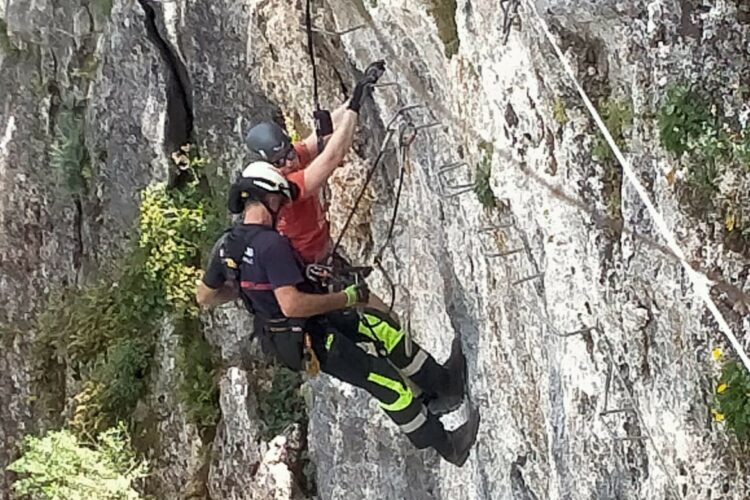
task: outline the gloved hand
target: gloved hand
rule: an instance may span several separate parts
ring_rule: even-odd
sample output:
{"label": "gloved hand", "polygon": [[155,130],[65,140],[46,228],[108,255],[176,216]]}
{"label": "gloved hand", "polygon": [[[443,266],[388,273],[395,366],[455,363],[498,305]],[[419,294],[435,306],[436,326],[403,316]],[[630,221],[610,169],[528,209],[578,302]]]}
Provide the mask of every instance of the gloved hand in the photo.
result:
{"label": "gloved hand", "polygon": [[369,289],[365,281],[363,281],[357,284],[353,284],[344,289],[343,292],[346,296],[346,307],[351,307],[357,304],[363,304],[368,302],[369,298]]}
{"label": "gloved hand", "polygon": [[384,74],[385,70],[385,63],[383,60],[379,60],[370,64],[365,71],[365,76],[361,81],[372,84],[377,83],[380,77]]}
{"label": "gloved hand", "polygon": [[385,62],[381,60],[370,64],[365,71],[365,76],[360,80],[357,83],[347,108],[358,113],[360,109],[363,98],[371,89],[371,85],[377,82],[384,72],[385,70]]}

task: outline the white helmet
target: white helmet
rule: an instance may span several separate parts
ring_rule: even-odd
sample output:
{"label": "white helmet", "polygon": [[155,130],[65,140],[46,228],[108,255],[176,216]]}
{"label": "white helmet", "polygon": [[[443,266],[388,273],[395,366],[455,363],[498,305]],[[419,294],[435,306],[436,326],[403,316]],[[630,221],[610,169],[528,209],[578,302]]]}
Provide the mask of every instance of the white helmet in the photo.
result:
{"label": "white helmet", "polygon": [[290,184],[277,168],[264,161],[254,161],[246,166],[237,180],[230,188],[229,197],[229,210],[234,213],[241,213],[246,201],[263,201],[268,194],[281,194],[291,201],[296,197],[297,191],[295,183]]}

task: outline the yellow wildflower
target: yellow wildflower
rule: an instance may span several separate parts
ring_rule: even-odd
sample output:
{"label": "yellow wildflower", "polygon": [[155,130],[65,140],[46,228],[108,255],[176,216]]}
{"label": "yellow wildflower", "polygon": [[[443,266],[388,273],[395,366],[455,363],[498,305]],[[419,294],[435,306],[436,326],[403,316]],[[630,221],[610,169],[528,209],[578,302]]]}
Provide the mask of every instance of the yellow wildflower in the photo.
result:
{"label": "yellow wildflower", "polygon": [[728,388],[727,384],[723,383],[719,385],[716,390],[719,394],[723,393]]}
{"label": "yellow wildflower", "polygon": [[724,418],[724,414],[719,412],[715,412],[714,417],[715,421],[718,422],[723,422],[725,417]]}
{"label": "yellow wildflower", "polygon": [[716,361],[720,359],[723,353],[722,352],[721,348],[717,347],[712,350],[712,357],[714,361]]}

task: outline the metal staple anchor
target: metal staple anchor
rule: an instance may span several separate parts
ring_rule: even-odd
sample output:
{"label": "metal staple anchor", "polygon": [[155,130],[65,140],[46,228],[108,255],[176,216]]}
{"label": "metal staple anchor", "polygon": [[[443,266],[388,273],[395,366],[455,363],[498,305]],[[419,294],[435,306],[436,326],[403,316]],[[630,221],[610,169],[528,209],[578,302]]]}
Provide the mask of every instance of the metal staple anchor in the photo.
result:
{"label": "metal staple anchor", "polygon": [[[330,31],[323,28],[319,28],[314,26],[311,27],[311,31],[322,34],[330,36],[341,36],[358,30],[364,28],[367,24],[359,24],[342,30]],[[299,27],[302,30],[307,30],[306,26],[303,25]]]}
{"label": "metal staple anchor", "polygon": [[[475,182],[455,185],[448,185],[444,182],[445,174],[464,166],[468,166],[468,163],[464,161],[455,162],[444,165],[438,170],[437,174],[442,195],[447,198],[451,198],[473,190],[475,186]],[[458,190],[452,193],[447,193],[447,189]]]}
{"label": "metal staple anchor", "polygon": [[510,284],[514,286],[516,285],[539,278],[543,277],[545,272],[541,272],[521,279],[513,282]]}

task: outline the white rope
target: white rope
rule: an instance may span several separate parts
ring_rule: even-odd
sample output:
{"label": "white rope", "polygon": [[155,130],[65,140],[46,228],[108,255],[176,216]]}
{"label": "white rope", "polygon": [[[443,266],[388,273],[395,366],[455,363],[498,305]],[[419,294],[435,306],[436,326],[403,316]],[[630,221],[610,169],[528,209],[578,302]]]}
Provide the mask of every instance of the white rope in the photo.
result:
{"label": "white rope", "polygon": [[667,242],[668,246],[681,263],[693,285],[696,295],[702,299],[717,322],[720,328],[732,345],[745,366],[750,372],[750,361],[742,346],[712,299],[707,285],[709,281],[706,276],[694,270],[687,261],[685,255],[676,240],[663,218],[651,201],[647,192],[620,150],[596,109],[590,100],[576,77],[573,69],[565,58],[562,51],[549,29],[546,22],[541,16],[532,0],[525,0],[525,2],[538,19],[541,27],[561,62],[565,71],[573,83],[584,103],[623,169],[624,174],[631,183],[647,209],[658,230]]}

